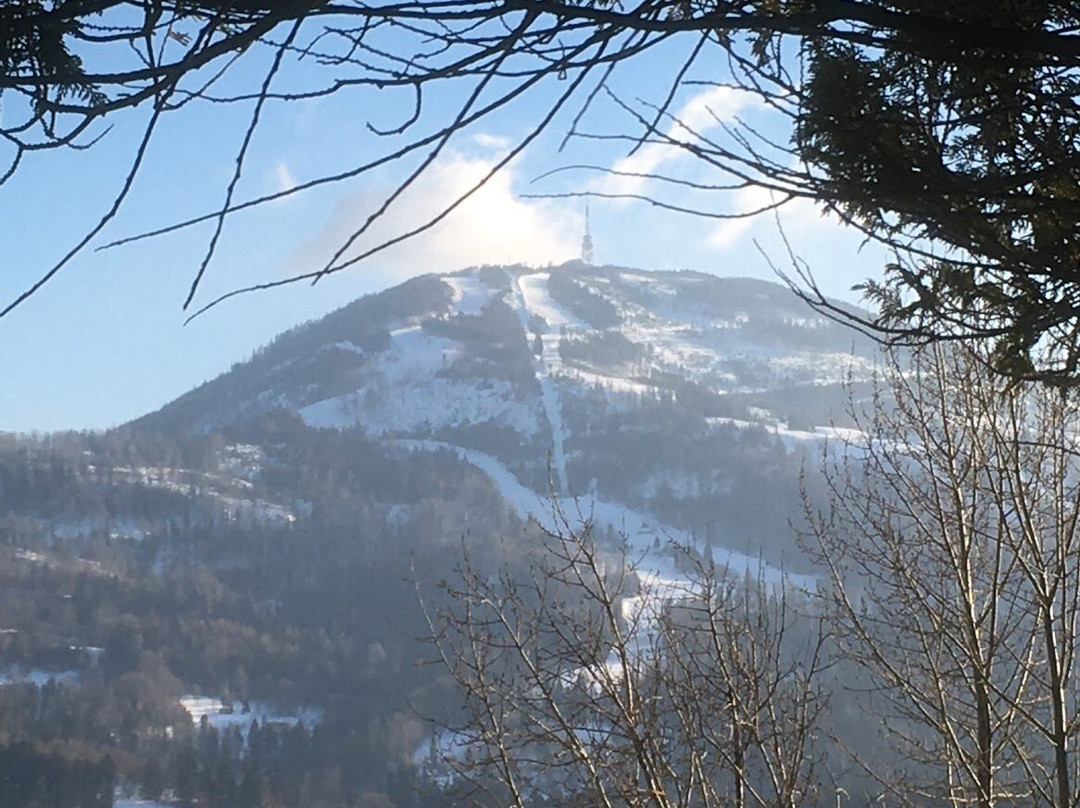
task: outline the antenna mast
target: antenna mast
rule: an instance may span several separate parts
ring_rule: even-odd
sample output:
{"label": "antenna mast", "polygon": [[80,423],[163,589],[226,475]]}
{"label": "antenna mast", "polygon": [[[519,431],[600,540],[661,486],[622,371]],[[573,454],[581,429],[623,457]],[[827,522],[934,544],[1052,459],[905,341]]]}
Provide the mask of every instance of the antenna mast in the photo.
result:
{"label": "antenna mast", "polygon": [[586,197],[585,214],[585,232],[582,240],[581,257],[582,262],[589,265],[593,264],[594,256],[593,241],[591,236],[589,210],[589,201]]}

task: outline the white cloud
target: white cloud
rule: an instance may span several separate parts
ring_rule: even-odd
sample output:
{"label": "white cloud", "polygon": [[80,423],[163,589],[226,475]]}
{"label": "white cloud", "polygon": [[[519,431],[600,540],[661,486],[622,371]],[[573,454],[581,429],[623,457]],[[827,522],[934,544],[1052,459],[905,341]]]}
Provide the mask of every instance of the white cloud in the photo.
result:
{"label": "white cloud", "polygon": [[[571,206],[551,200],[520,200],[515,191],[516,167],[513,163],[502,170],[438,224],[355,265],[374,268],[387,283],[422,273],[451,271],[478,264],[563,262],[577,256],[583,225],[582,216]],[[483,178],[495,163],[493,159],[452,152],[425,172],[342,257],[347,260],[387,240],[403,234],[429,221]],[[342,198],[319,234],[300,249],[286,267],[290,275],[308,272],[323,266],[394,190],[388,182]]]}
{"label": "white cloud", "polygon": [[297,182],[287,162],[283,160],[279,160],[274,166],[272,170],[267,172],[267,185],[272,193],[283,193],[291,190],[297,186]]}
{"label": "white cloud", "polygon": [[749,218],[726,219],[708,236],[708,243],[717,249],[726,250],[738,243],[751,229],[752,223]]}
{"label": "white cloud", "polygon": [[797,199],[786,202],[774,211],[765,209],[781,199],[780,195],[765,188],[753,186],[735,192],[732,213],[745,214],[745,217],[722,220],[708,236],[708,243],[717,249],[727,250],[750,238],[779,240],[779,227],[787,238],[816,236],[834,232],[851,235],[852,231],[834,218],[826,215],[809,199]]}
{"label": "white cloud", "polygon": [[[785,249],[781,233],[799,243],[832,244],[841,241],[858,243],[851,232],[834,218],[822,216],[820,209],[807,199],[789,200],[774,212],[768,208],[782,197],[764,187],[752,186],[730,191],[700,192],[659,183],[644,176],[622,176],[611,172],[590,185],[590,190],[603,194],[652,196],[682,207],[736,216],[705,224],[704,231],[690,224],[694,217],[686,219],[686,233],[702,233],[703,246],[732,255],[744,253],[757,260],[751,241],[756,240],[769,252],[784,255]],[[662,139],[691,144],[714,135],[716,131],[748,111],[761,109],[760,101],[750,93],[726,87],[713,87],[693,96],[674,112]],[[721,173],[679,146],[665,143],[650,143],[611,165],[612,171],[635,175],[662,175],[708,183]]]}
{"label": "white cloud", "polygon": [[722,220],[713,230],[708,239],[709,244],[719,249],[727,249],[733,246],[753,228],[754,221],[749,215],[773,203],[776,198],[768,189],[755,186],[751,186],[734,192],[733,214],[741,214],[747,217]]}
{"label": "white cloud", "polygon": [[479,148],[505,152],[509,150],[513,144],[509,138],[485,133],[479,133],[473,136],[472,140]]}
{"label": "white cloud", "polygon": [[[698,94],[689,100],[673,114],[673,119],[664,133],[664,140],[673,140],[680,143],[693,143],[723,123],[732,121],[739,112],[754,103],[754,98],[748,93],[727,87],[715,87]],[[645,144],[634,153],[615,162],[612,168],[613,173],[605,175],[593,186],[597,192],[612,195],[626,195],[641,194],[649,180],[642,176],[620,176],[619,173],[638,175],[654,174],[665,164],[691,155],[678,145],[662,142]]]}

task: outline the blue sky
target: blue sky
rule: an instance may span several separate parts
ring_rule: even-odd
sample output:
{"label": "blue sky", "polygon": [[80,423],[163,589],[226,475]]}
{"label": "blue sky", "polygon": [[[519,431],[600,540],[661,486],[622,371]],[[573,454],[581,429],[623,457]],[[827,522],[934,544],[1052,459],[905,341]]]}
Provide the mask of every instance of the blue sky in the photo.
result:
{"label": "blue sky", "polygon": [[[584,205],[577,199],[533,199],[526,194],[571,192],[626,193],[660,196],[676,204],[702,202],[685,192],[592,172],[566,172],[535,182],[552,168],[583,162],[630,171],[658,171],[707,182],[724,180],[678,150],[650,145],[628,157],[626,143],[573,140],[561,154],[557,149],[574,110],[569,110],[517,160],[436,229],[315,285],[302,284],[234,298],[186,325],[181,306],[211,234],[205,225],[103,251],[86,250],[35,296],[0,321],[0,431],[106,428],[146,413],[241,361],[281,331],[414,275],[487,263],[555,264],[579,255]],[[112,130],[90,150],[35,153],[0,191],[0,305],[9,302],[78,241],[108,206],[122,179],[148,112],[138,110],[112,120]],[[354,180],[285,198],[230,218],[195,305],[235,288],[317,268],[388,193],[411,164],[401,163]],[[366,125],[393,126],[411,111],[412,95],[368,89],[332,97],[269,106],[254,141],[236,199],[256,197],[364,161],[395,147],[396,140],[371,134]],[[762,250],[783,266],[788,259],[772,213],[751,220],[719,221],[666,212],[646,203],[596,199],[590,204],[597,263],[653,269],[691,269],[723,275],[775,278]],[[132,194],[95,246],[213,210],[224,194],[250,106],[202,104],[165,116]],[[463,133],[375,228],[373,237],[391,237],[439,210],[439,203],[465,190],[530,129],[531,122],[563,86],[553,80],[510,109]],[[850,286],[879,272],[885,257],[802,203],[781,213],[785,234],[828,293],[854,301]],[[680,117],[698,134],[711,134],[737,115],[767,128],[775,125],[750,99],[715,86],[686,86],[676,102]],[[665,90],[663,49],[627,66],[611,84],[628,101],[660,102]],[[599,133],[630,132],[633,125],[615,105],[601,99],[586,120],[586,129]],[[463,88],[452,87],[430,98],[417,130],[445,120]],[[761,191],[738,191],[706,200],[714,210],[750,210],[769,200]],[[250,64],[234,79],[238,84],[259,74]],[[720,67],[705,65],[698,78],[719,76]],[[669,123],[674,137],[690,135]]]}

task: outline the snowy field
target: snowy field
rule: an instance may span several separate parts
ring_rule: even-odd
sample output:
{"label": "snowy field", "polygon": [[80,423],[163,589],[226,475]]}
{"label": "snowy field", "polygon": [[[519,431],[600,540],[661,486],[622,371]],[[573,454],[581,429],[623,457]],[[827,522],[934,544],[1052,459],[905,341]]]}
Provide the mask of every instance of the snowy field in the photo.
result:
{"label": "snowy field", "polygon": [[483,308],[492,298],[494,294],[493,290],[480,280],[476,271],[472,271],[468,273],[441,277],[440,280],[451,288],[453,296],[453,304],[456,311],[466,315],[475,315],[480,314]]}
{"label": "snowy field", "polygon": [[562,328],[580,331],[592,330],[589,326],[562,307],[551,298],[548,288],[550,273],[535,273],[518,277],[517,283],[523,297],[524,307],[529,313],[543,317],[551,330],[558,332]]}
{"label": "snowy field", "polygon": [[[676,569],[672,554],[666,549],[672,544],[687,547],[696,546],[690,533],[661,523],[650,515],[616,502],[600,500],[593,497],[583,498],[543,496],[524,485],[497,459],[487,454],[436,441],[403,440],[396,443],[404,449],[430,451],[449,450],[488,475],[506,500],[522,518],[534,520],[552,533],[575,527],[587,521],[593,526],[594,533],[604,532],[609,528],[626,538],[631,558],[640,560],[636,564],[639,574],[656,576],[657,591],[685,585],[689,579]],[[714,543],[713,560],[735,575],[759,578],[767,585],[783,585],[806,589],[816,588],[815,576],[794,575],[747,554],[718,547]],[[703,545],[696,545],[699,551],[704,551]]]}
{"label": "snowy field", "polygon": [[227,706],[220,698],[190,695],[180,697],[179,703],[197,726],[205,715],[209,724],[220,733],[232,727],[239,727],[245,735],[253,721],[257,721],[262,726],[269,724],[301,725],[310,728],[319,723],[322,718],[322,711],[318,708],[306,708],[290,713],[280,712],[267,703],[259,701],[248,701],[249,712],[244,712],[239,702]]}
{"label": "snowy field", "polygon": [[76,671],[71,670],[57,671],[50,671],[34,668],[24,668],[20,666],[11,666],[0,671],[0,686],[16,684],[32,684],[39,688],[51,681],[62,683],[77,685],[81,683],[80,674]]}
{"label": "snowy field", "polygon": [[373,364],[368,382],[355,391],[319,401],[300,410],[300,416],[308,426],[316,428],[347,429],[361,424],[368,434],[380,435],[414,431],[423,427],[460,426],[492,421],[511,428],[529,438],[540,429],[536,407],[518,400],[512,385],[504,380],[465,380],[445,378],[439,374],[458,360],[464,351],[460,344],[447,338],[425,334],[419,325],[391,332],[391,345]]}

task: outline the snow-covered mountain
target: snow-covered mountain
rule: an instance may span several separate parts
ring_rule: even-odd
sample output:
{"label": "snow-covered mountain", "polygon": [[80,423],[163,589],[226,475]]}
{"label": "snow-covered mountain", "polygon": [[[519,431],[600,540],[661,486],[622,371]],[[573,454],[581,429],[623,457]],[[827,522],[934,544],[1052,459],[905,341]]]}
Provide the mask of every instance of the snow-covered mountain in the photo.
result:
{"label": "snow-covered mountain", "polygon": [[[443,598],[466,549],[472,569],[522,572],[535,562],[544,531],[587,526],[617,564],[627,550],[637,572],[619,608],[645,635],[664,605],[696,585],[686,565],[706,556],[734,571],[813,588],[815,571],[799,551],[789,524],[801,518],[800,488],[815,496],[814,467],[830,436],[844,437],[843,405],[848,393],[861,396],[873,363],[872,346],[806,308],[788,289],[762,281],[573,264],[554,268],[488,267],[414,279],[294,329],[227,373],[129,425],[103,433],[0,434],[0,680],[9,708],[21,697],[25,722],[68,741],[74,726],[103,749],[135,749],[147,759],[178,760],[192,748],[221,757],[339,767],[343,786],[355,794],[396,781],[387,773],[426,768],[436,741],[410,711],[448,721],[456,700],[430,664],[431,647],[413,642],[431,628],[415,595]],[[54,723],[37,692],[50,678],[64,685],[49,692],[80,705],[86,720]],[[305,727],[318,720],[320,760],[304,764],[314,745]],[[150,766],[130,776],[142,783],[163,780]],[[165,780],[179,789],[178,763]]]}
{"label": "snow-covered mountain", "polygon": [[761,280],[724,278],[692,272],[650,272],[586,266],[577,262],[541,271],[522,267],[485,267],[443,276],[423,276],[377,295],[362,298],[323,319],[288,332],[244,364],[142,420],[142,424],[184,431],[206,431],[279,408],[298,412],[311,426],[359,427],[372,434],[404,434],[487,423],[510,429],[530,439],[543,430],[551,437],[551,419],[559,416],[554,396],[601,390],[614,406],[627,407],[636,398],[688,394],[712,400],[705,410],[733,410],[756,394],[796,387],[816,388],[866,374],[871,348],[854,333],[814,312],[786,288]]}
{"label": "snow-covered mountain", "polygon": [[247,362],[137,422],[136,426],[178,434],[208,434],[275,417],[294,417],[310,428],[361,432],[390,451],[450,449],[489,475],[520,512],[524,490],[538,503],[553,494],[615,505],[608,527],[645,536],[695,536],[752,555],[773,556],[789,544],[776,538],[797,506],[795,480],[806,450],[836,432],[833,423],[843,415],[843,383],[867,379],[873,365],[872,347],[853,332],[816,313],[780,284],[686,272],[651,272],[573,263],[554,268],[484,267],[442,276],[424,276],[348,305],[329,316],[286,333]]}

